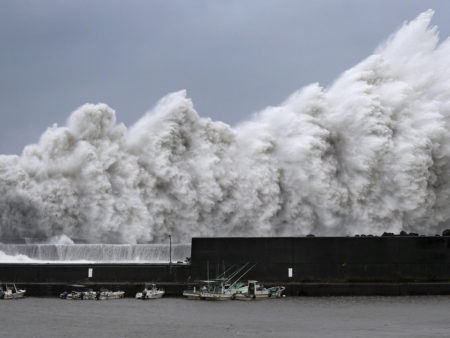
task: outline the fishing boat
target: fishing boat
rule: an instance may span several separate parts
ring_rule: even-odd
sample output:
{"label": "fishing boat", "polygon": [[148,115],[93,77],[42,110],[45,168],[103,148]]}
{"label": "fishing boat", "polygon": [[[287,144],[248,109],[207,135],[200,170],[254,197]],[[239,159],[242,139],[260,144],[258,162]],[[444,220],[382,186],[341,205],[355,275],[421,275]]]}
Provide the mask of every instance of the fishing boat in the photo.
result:
{"label": "fishing boat", "polygon": [[136,299],[155,299],[162,298],[165,293],[166,292],[162,289],[158,289],[154,283],[149,284],[151,285],[146,285],[143,291],[136,294]]}
{"label": "fishing boat", "polygon": [[[231,267],[225,271],[220,275],[216,277],[216,280],[209,280],[209,264],[207,267],[207,280],[197,281],[198,286],[200,287],[195,286],[191,289],[184,290],[182,295],[186,298],[192,300],[198,300],[203,299],[201,294],[206,295],[207,295],[213,292],[214,286],[214,284],[217,284],[217,279],[219,279],[223,277],[228,271],[234,267],[234,266]],[[210,297],[207,296],[208,300]]]}
{"label": "fishing boat", "polygon": [[62,299],[75,300],[104,300],[124,298],[125,291],[110,291],[106,289],[101,289],[100,291],[96,291],[83,285],[70,285],[70,289],[73,290],[69,292],[65,291],[58,296]]}
{"label": "fishing boat", "polygon": [[211,281],[201,281],[199,282],[201,286],[197,288],[198,287],[194,286],[193,289],[190,289],[184,290],[182,295],[186,298],[192,300],[198,300],[202,299],[200,297],[201,293],[205,291],[209,288],[208,283],[213,282]]}
{"label": "fishing boat", "polygon": [[17,289],[16,285],[15,284],[9,285],[7,283],[4,290],[1,285],[0,288],[0,299],[16,299],[23,298],[27,290],[23,289]]}
{"label": "fishing boat", "polygon": [[[235,269],[234,265],[230,267],[214,279],[210,280],[209,278],[207,280],[199,281],[197,283],[201,285],[197,290],[197,287],[183,291],[183,296],[189,299],[212,300],[217,300],[221,301],[234,299],[234,295],[236,292],[243,284],[238,281],[253,268],[256,264],[252,265],[249,269],[248,267],[250,263],[248,262],[234,271],[231,269]],[[209,277],[209,265],[207,266],[207,277]]]}
{"label": "fishing boat", "polygon": [[[249,263],[247,263],[226,277],[226,271],[220,276],[209,283],[207,288],[202,289],[200,293],[200,299],[205,300],[217,300],[221,301],[226,300],[230,300],[234,299],[234,296],[237,291],[243,284],[238,281],[253,268],[256,264],[248,268]],[[245,270],[244,274],[241,272]],[[246,270],[244,269],[249,268]]]}
{"label": "fishing boat", "polygon": [[97,299],[100,300],[106,300],[119,299],[124,298],[125,292],[123,291],[112,291],[104,289],[102,289],[97,295]]}
{"label": "fishing boat", "polygon": [[183,296],[191,300],[199,300],[201,299],[201,295],[202,293],[211,292],[213,288],[212,284],[216,283],[215,282],[214,280],[203,280],[201,281],[197,281],[199,287],[195,286],[191,289],[184,290],[183,292]]}
{"label": "fishing boat", "polygon": [[246,286],[244,286],[236,290],[236,292],[234,295],[234,299],[239,300],[253,300],[260,299],[279,298],[282,296],[282,292],[286,289],[282,286],[277,286],[269,288],[266,288],[257,281],[255,280],[249,280]]}
{"label": "fishing boat", "polygon": [[99,294],[97,292],[93,291],[94,290],[83,285],[71,285],[68,287],[72,290],[70,292],[66,291],[65,291],[59,295],[59,298],[63,299],[74,300],[94,300],[98,298],[97,294]]}
{"label": "fishing boat", "polygon": [[208,288],[202,289],[200,293],[200,299],[205,300],[217,300],[221,301],[226,300],[232,300],[233,290],[226,284],[226,280],[218,279],[210,282]]}
{"label": "fishing boat", "polygon": [[198,300],[200,299],[201,289],[194,286],[193,289],[190,289],[184,290],[182,295],[188,299],[193,300]]}
{"label": "fishing boat", "polygon": [[283,295],[283,292],[286,288],[283,286],[274,286],[276,287],[272,287],[268,288],[269,292],[269,297],[278,298],[285,297],[285,295]]}

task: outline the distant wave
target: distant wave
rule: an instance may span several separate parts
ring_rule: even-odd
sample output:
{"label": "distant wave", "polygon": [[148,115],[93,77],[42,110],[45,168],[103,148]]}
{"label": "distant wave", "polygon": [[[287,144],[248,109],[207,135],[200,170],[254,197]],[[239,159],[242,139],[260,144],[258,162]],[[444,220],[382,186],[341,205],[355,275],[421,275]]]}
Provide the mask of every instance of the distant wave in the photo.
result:
{"label": "distant wave", "polygon": [[61,235],[91,243],[133,243],[166,242],[169,233],[178,241],[188,241],[193,236],[265,236],[318,234],[333,235],[411,231],[426,234],[436,233],[448,226],[450,217],[450,43],[448,39],[439,44],[437,27],[429,27],[433,12],[429,10],[403,26],[366,59],[340,76],[331,87],[323,89],[316,83],[300,89],[279,106],[266,108],[251,120],[234,128],[222,123],[199,117],[184,90],[165,97],[130,129],[115,123],[115,112],[105,104],[86,104],[72,113],[65,127],[52,126],[41,136],[39,143],[25,147],[21,156],[0,156],[0,240],[4,242],[25,242],[29,239],[46,239]]}

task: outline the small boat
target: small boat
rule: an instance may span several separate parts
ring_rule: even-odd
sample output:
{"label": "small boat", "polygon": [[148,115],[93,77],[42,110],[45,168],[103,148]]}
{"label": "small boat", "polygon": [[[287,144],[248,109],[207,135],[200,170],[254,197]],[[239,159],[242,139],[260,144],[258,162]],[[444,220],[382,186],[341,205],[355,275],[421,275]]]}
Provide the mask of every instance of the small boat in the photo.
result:
{"label": "small boat", "polygon": [[217,300],[215,301],[231,300],[235,289],[230,288],[226,283],[226,279],[220,279],[212,281],[208,286],[210,287],[202,288],[200,295],[200,299],[205,300]]}
{"label": "small boat", "polygon": [[97,292],[93,291],[94,290],[83,285],[70,285],[69,287],[73,290],[69,292],[65,291],[59,295],[59,298],[63,299],[78,300],[93,300],[97,299]]}
{"label": "small boat", "polygon": [[258,281],[253,280],[249,280],[247,285],[242,287],[238,289],[234,295],[234,299],[239,300],[253,300],[260,299],[279,298],[282,296],[282,292],[286,289],[282,286],[270,287],[272,288],[266,288],[262,285],[260,285]]}
{"label": "small boat", "polygon": [[146,285],[143,291],[136,294],[136,299],[155,299],[162,298],[165,293],[166,292],[162,289],[158,289],[154,283],[149,284],[151,285]]}
{"label": "small boat", "polygon": [[283,292],[286,288],[283,286],[274,286],[276,287],[272,287],[268,288],[269,292],[269,298],[271,297],[278,298],[285,297],[285,295],[283,295]]}
{"label": "small boat", "polygon": [[23,289],[17,289],[16,285],[14,284],[10,285],[6,284],[5,289],[4,291],[1,285],[0,288],[0,299],[16,299],[23,298],[27,290]]}
{"label": "small boat", "polygon": [[215,282],[214,281],[208,280],[202,280],[204,281],[199,281],[200,287],[198,287],[194,286],[193,289],[184,290],[182,295],[188,299],[194,300],[198,300],[201,299],[201,294],[207,292],[207,291],[212,289],[211,284]]}
{"label": "small boat", "polygon": [[124,298],[125,292],[123,291],[112,291],[104,289],[103,289],[98,292],[97,295],[97,299],[100,300],[104,300],[119,299]]}
{"label": "small boat", "polygon": [[[198,289],[188,290],[183,290],[183,296],[188,299],[217,300],[221,301],[234,299],[234,295],[238,288],[243,285],[238,281],[253,268],[256,264],[248,268],[249,263],[247,263],[242,266],[233,272],[229,270],[234,269],[234,265],[230,267],[221,274],[212,280],[207,279],[199,282],[202,286]],[[242,273],[247,267],[248,269],[242,274]],[[207,277],[209,274],[209,267],[208,269]]]}
{"label": "small boat", "polygon": [[193,289],[184,290],[182,295],[188,299],[193,299],[197,300],[200,299],[201,290],[196,288],[196,286],[194,286]]}
{"label": "small boat", "polygon": [[58,296],[62,299],[79,300],[104,300],[124,298],[125,291],[110,291],[106,289],[101,289],[100,291],[96,291],[83,285],[72,285],[69,287],[73,290],[69,292],[65,291]]}

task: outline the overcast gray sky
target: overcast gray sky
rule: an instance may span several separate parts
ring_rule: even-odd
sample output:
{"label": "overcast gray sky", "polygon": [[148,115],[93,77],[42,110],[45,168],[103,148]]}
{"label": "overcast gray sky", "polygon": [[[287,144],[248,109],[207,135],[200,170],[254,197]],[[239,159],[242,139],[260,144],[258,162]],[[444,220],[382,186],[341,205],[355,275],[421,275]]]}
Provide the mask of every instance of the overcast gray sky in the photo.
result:
{"label": "overcast gray sky", "polygon": [[43,131],[54,123],[63,124],[74,109],[87,102],[104,102],[115,109],[118,121],[130,126],[165,94],[182,89],[186,89],[200,115],[235,125],[268,105],[277,105],[296,89],[315,81],[326,87],[342,72],[367,56],[406,20],[410,20],[426,9],[431,8],[437,10],[432,23],[439,26],[442,39],[450,35],[450,1],[317,1],[261,1],[110,1],[0,1],[0,154],[20,154],[26,144],[37,142]]}

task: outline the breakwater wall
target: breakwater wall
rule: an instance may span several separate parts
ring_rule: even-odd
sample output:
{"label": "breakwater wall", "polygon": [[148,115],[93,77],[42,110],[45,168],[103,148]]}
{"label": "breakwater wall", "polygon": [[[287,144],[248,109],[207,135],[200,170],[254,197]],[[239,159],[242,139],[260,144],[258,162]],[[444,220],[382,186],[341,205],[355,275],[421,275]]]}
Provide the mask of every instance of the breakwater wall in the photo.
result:
{"label": "breakwater wall", "polygon": [[434,237],[416,236],[388,236],[384,237],[301,237],[271,238],[193,238],[192,242],[191,273],[194,278],[206,278],[207,266],[211,277],[223,272],[223,268],[234,264],[238,266],[248,262],[257,264],[245,277],[266,282],[299,283],[369,283],[434,282],[450,282],[450,237],[438,236]]}
{"label": "breakwater wall", "polygon": [[108,264],[75,264],[71,263],[45,264],[11,263],[13,264],[0,264],[0,282],[33,283],[118,283],[134,282],[136,283],[155,282],[183,282],[189,279],[190,270],[190,266],[186,264],[132,264],[128,263]]}
{"label": "breakwater wall", "polygon": [[54,296],[67,289],[69,284],[82,284],[97,289],[102,287],[114,290],[118,289],[125,290],[128,295],[133,295],[147,283],[154,282],[165,288],[168,295],[180,295],[183,289],[190,284],[190,265],[186,264],[132,264],[128,263],[106,264],[85,264],[63,263],[53,264],[5,263],[0,265],[0,283],[15,283],[27,289],[28,295],[39,296]]}
{"label": "breakwater wall", "polygon": [[438,236],[434,237],[414,236],[388,236],[384,237],[334,237],[244,238],[193,238],[190,264],[78,263],[0,263],[0,283],[15,283],[27,289],[28,295],[35,296],[55,296],[66,289],[68,284],[82,284],[97,289],[101,287],[125,290],[127,296],[132,296],[148,282],[154,282],[165,288],[168,295],[179,296],[184,289],[195,284],[195,281],[214,277],[233,265],[239,267],[246,263],[257,264],[242,280],[256,279],[268,286],[278,284],[285,285],[287,295],[319,296],[336,295],[405,295],[450,294],[450,237]]}

